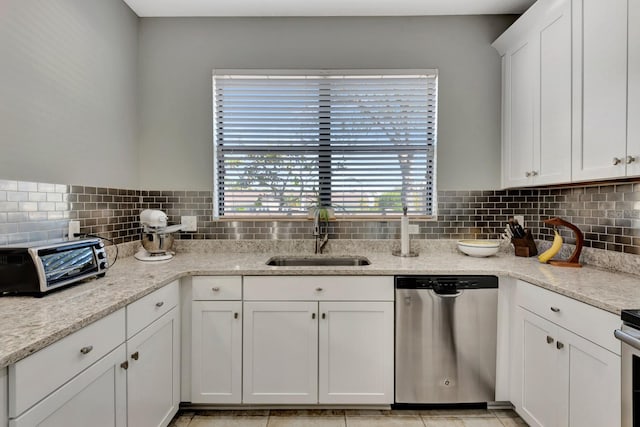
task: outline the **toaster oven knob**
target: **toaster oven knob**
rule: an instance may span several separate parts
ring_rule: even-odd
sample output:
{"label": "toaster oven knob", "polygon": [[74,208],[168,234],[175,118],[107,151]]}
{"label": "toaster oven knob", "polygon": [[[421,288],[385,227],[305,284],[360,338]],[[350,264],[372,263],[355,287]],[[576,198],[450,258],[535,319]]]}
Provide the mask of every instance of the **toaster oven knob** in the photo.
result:
{"label": "toaster oven knob", "polygon": [[107,263],[105,262],[101,262],[100,265],[100,269],[106,269],[107,267]]}
{"label": "toaster oven knob", "polygon": [[99,252],[98,251],[97,256],[100,259],[104,259],[105,257],[105,253],[103,252]]}

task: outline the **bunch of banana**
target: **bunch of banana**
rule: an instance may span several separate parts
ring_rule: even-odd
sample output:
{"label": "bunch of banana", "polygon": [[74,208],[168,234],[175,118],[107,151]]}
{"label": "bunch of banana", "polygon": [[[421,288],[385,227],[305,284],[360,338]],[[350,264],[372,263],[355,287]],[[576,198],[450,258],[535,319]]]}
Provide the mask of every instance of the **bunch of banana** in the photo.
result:
{"label": "bunch of banana", "polygon": [[562,247],[563,241],[562,237],[560,235],[557,230],[554,230],[554,239],[552,244],[550,248],[538,256],[539,261],[542,263],[546,263],[558,253]]}

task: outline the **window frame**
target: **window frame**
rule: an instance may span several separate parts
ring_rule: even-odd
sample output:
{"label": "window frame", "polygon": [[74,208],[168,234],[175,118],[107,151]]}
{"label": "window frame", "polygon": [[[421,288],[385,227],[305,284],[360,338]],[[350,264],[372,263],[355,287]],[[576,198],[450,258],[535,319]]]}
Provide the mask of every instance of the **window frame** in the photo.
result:
{"label": "window frame", "polygon": [[[310,218],[303,214],[295,215],[287,214],[259,215],[251,214],[243,215],[235,214],[231,216],[219,215],[220,209],[218,190],[220,184],[218,170],[218,139],[216,113],[217,109],[216,90],[216,78],[221,78],[233,76],[242,77],[261,77],[277,79],[278,77],[299,76],[362,76],[384,78],[420,76],[427,76],[435,79],[435,110],[433,114],[434,122],[433,128],[434,132],[432,151],[433,168],[432,179],[431,215],[422,215],[410,214],[412,219],[425,220],[437,220],[437,173],[439,89],[439,70],[434,68],[419,69],[212,69],[212,116],[213,146],[213,221],[271,221],[275,220],[298,221],[306,221]],[[370,215],[354,214],[341,214],[336,212],[336,221],[376,221],[395,220],[401,218],[401,213],[383,213]],[[322,175],[319,174],[320,185],[319,192],[319,198],[323,200]]]}

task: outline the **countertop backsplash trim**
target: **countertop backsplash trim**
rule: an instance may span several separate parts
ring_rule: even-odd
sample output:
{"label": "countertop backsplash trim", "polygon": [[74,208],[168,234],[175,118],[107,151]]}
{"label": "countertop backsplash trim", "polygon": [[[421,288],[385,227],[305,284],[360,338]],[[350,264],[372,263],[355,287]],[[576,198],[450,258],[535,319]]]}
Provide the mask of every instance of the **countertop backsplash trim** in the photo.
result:
{"label": "countertop backsplash trim", "polygon": [[[178,240],[276,240],[311,239],[311,222],[278,220],[232,221],[212,221],[213,200],[211,191],[137,190],[5,180],[0,180],[0,245],[59,239],[66,237],[69,220],[80,220],[81,232],[101,235],[120,243],[139,241],[141,232],[138,215],[143,208],[160,209],[168,213],[170,223],[179,223],[181,215],[197,215],[198,231],[190,233],[183,232],[176,236]],[[438,216],[436,220],[412,220],[419,228],[419,232],[411,236],[414,240],[460,239],[464,238],[495,239],[500,237],[508,217],[514,215],[524,215],[526,225],[537,239],[548,241],[553,239],[553,231],[541,222],[548,217],[559,216],[577,225],[585,235],[585,247],[635,255],[640,254],[640,182],[625,181],[577,186],[499,190],[482,190],[472,191],[442,190],[438,192]],[[329,240],[393,240],[399,238],[400,222],[394,219],[375,221],[343,220],[329,223]],[[560,229],[566,243],[573,244],[571,231]]]}

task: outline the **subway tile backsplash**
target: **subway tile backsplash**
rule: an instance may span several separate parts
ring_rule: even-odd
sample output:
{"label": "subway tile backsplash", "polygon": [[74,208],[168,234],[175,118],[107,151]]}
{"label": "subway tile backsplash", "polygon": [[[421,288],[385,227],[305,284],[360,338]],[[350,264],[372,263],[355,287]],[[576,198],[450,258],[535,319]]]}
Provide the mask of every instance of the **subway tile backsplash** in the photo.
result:
{"label": "subway tile backsplash", "polygon": [[[138,190],[0,180],[0,245],[59,239],[66,236],[69,220],[78,219],[81,224],[81,232],[100,235],[121,243],[138,240],[141,232],[138,216],[142,208],[161,209],[169,215],[171,223],[178,223],[183,215],[198,216],[198,232],[179,234],[178,239],[212,239],[231,240],[254,239],[312,239],[311,221],[262,220],[248,221],[212,221],[213,199],[210,191],[164,191]],[[419,225],[419,233],[411,238],[422,239],[499,238],[504,229],[507,218],[513,215],[524,215],[526,225],[537,239],[552,240],[552,229],[541,222],[548,217],[559,216],[579,226],[585,235],[585,246],[606,250],[640,255],[640,180],[633,182],[625,182],[562,187],[487,191],[438,191],[438,216],[436,220],[416,220],[411,222]],[[391,219],[378,221],[337,221],[330,224],[330,239],[399,239],[399,220]],[[561,233],[568,243],[574,242],[571,230],[561,229]]]}

